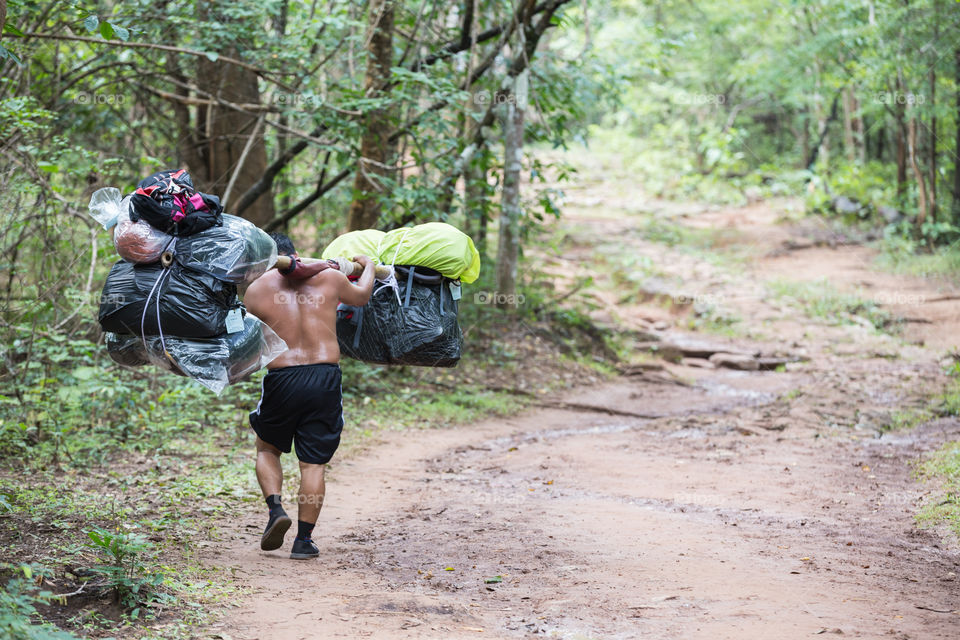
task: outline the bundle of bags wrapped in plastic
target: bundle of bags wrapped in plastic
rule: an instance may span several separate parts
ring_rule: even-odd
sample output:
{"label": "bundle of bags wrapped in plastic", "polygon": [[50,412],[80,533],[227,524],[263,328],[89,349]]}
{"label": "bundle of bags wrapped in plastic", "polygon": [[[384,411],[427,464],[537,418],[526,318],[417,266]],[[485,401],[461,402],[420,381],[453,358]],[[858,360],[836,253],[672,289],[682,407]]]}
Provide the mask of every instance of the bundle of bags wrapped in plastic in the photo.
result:
{"label": "bundle of bags wrapped in plastic", "polygon": [[363,308],[341,304],[338,308],[337,335],[341,352],[347,356],[370,363],[446,367],[455,366],[461,357],[463,339],[458,320],[458,301],[461,296],[461,283],[472,283],[480,274],[480,257],[471,238],[447,223],[428,223],[410,227],[398,228],[386,233],[376,230],[355,231],[339,236],[324,250],[322,257],[326,259],[367,255],[381,263],[393,265],[397,277],[393,285],[376,286],[368,303]]}
{"label": "bundle of bags wrapped in plastic", "polygon": [[136,193],[124,197],[117,188],[101,189],[93,194],[89,207],[91,216],[113,233],[113,242],[122,259],[113,265],[102,291],[98,317],[111,358],[127,367],[151,363],[194,379],[218,394],[228,384],[241,380],[268,363],[287,348],[283,340],[264,323],[244,309],[237,295],[237,285],[252,282],[275,264],[278,255],[275,243],[266,233],[242,218],[223,213],[218,197],[196,192],[187,173],[183,170],[155,173],[139,183]]}

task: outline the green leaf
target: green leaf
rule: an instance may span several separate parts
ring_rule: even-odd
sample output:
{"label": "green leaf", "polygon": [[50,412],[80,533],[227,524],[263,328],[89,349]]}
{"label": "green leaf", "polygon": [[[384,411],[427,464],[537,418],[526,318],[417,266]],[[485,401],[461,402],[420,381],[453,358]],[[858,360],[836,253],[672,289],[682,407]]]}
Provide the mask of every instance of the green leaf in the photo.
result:
{"label": "green leaf", "polygon": [[95,367],[77,367],[73,372],[73,376],[79,380],[83,381],[92,379],[95,376],[100,372],[100,369]]}
{"label": "green leaf", "polygon": [[129,30],[123,27],[113,24],[111,24],[114,30],[116,37],[125,42],[129,40]]}
{"label": "green leaf", "polygon": [[8,50],[4,46],[0,45],[0,60],[7,58],[11,59],[18,67],[22,67],[23,65],[21,61],[13,52]]}
{"label": "green leaf", "polygon": [[492,584],[501,583],[503,579],[501,575],[498,575],[493,577],[487,578],[485,578],[484,583],[488,584]]}
{"label": "green leaf", "polygon": [[32,578],[33,574],[33,571],[31,566],[27,565],[23,565],[22,570],[25,576],[28,580]]}
{"label": "green leaf", "polygon": [[217,61],[219,57],[218,53],[214,52],[206,52],[206,56],[210,61],[215,62]]}
{"label": "green leaf", "polygon": [[108,40],[113,38],[114,34],[114,30],[112,25],[108,22],[102,22],[99,26],[99,30],[102,37]]}
{"label": "green leaf", "polygon": [[45,161],[38,161],[37,166],[43,171],[49,173],[54,173],[58,171],[59,167],[54,163],[49,162]]}
{"label": "green leaf", "polygon": [[19,30],[16,26],[8,22],[3,25],[3,32],[18,36],[24,36],[23,32]]}
{"label": "green leaf", "polygon": [[99,25],[99,20],[98,16],[94,15],[90,15],[85,19],[83,23],[86,29],[91,32],[96,31]]}

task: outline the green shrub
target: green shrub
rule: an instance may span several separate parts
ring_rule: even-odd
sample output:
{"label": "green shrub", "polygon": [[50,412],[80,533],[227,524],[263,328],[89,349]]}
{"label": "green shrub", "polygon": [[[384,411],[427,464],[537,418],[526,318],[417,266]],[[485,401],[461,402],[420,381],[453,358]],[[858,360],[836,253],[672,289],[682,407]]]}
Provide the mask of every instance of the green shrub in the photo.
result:
{"label": "green shrub", "polygon": [[76,640],[76,636],[58,629],[54,624],[36,621],[39,616],[36,608],[36,604],[45,604],[56,598],[55,594],[38,588],[33,580],[35,575],[43,575],[42,570],[30,565],[22,565],[14,568],[18,575],[7,582],[6,587],[0,590],[0,638],[14,640]]}
{"label": "green shrub", "polygon": [[152,572],[143,560],[144,554],[152,549],[146,538],[139,534],[114,533],[99,528],[87,531],[93,547],[99,551],[106,561],[92,568],[93,572],[103,577],[106,582],[105,586],[113,592],[115,600],[125,607],[131,610],[131,617],[137,617],[140,605],[160,599],[160,595],[157,591],[163,582],[163,575],[158,572]]}

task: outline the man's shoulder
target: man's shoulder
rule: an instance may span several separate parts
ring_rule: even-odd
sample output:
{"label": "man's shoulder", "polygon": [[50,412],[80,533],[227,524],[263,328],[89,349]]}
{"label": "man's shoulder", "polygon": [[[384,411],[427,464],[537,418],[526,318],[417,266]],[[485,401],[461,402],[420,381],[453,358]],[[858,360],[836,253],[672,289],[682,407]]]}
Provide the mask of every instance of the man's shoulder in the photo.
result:
{"label": "man's shoulder", "polygon": [[269,270],[251,283],[247,288],[247,293],[260,291],[263,290],[271,290],[275,289],[282,284],[282,276],[275,270]]}

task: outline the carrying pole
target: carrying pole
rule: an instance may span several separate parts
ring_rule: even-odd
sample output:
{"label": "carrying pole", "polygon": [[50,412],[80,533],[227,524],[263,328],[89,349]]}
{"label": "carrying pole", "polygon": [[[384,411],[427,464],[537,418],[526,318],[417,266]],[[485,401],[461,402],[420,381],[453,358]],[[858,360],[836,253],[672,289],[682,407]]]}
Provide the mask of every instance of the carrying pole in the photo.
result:
{"label": "carrying pole", "polygon": [[[307,265],[326,261],[336,268],[341,268],[344,264],[349,265],[350,269],[348,271],[344,271],[345,275],[358,275],[363,272],[363,267],[359,263],[347,260],[327,260],[306,257],[298,259],[304,264]],[[377,264],[375,268],[375,275],[376,279],[381,280],[388,278],[392,272],[390,266]],[[291,257],[282,255],[277,258],[276,264],[271,268],[285,269],[289,268],[291,264]]]}

